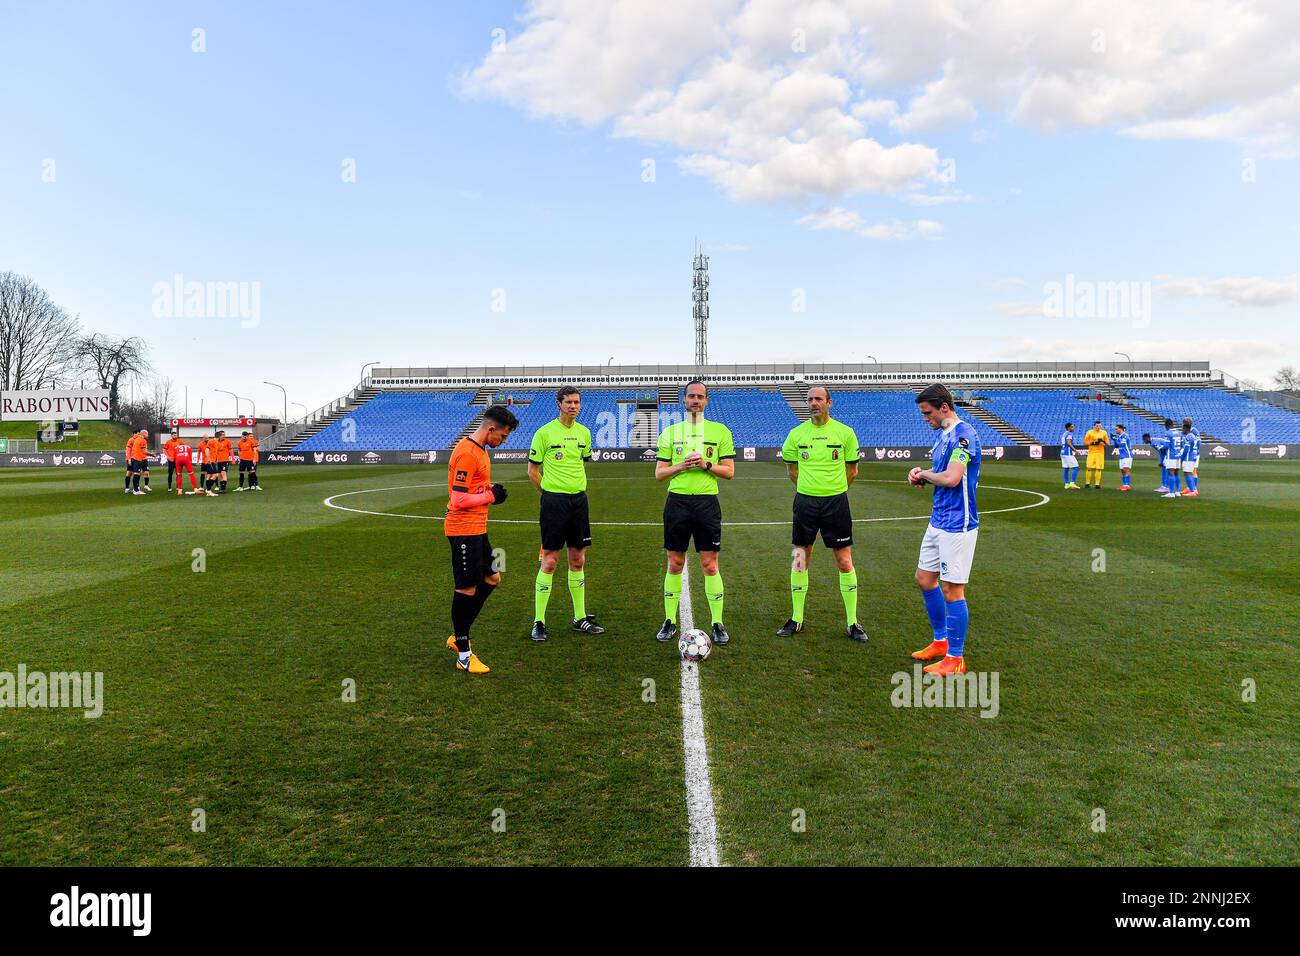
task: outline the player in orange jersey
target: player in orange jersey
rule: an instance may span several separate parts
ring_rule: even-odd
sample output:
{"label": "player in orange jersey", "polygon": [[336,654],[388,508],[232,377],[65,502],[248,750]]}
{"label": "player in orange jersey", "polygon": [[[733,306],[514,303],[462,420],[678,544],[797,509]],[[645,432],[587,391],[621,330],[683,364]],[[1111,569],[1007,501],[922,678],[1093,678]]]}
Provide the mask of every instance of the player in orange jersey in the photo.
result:
{"label": "player in orange jersey", "polygon": [[500,581],[487,531],[489,506],[505,502],[507,493],[503,485],[491,483],[491,462],[486,449],[498,447],[518,425],[518,419],[504,405],[493,405],[486,410],[478,429],[459,442],[453,451],[448,466],[449,505],[444,521],[444,531],[450,545],[454,583],[451,611],[453,631],[446,644],[457,653],[456,669],[471,674],[484,674],[490,671],[471,650],[470,629],[487,599]]}

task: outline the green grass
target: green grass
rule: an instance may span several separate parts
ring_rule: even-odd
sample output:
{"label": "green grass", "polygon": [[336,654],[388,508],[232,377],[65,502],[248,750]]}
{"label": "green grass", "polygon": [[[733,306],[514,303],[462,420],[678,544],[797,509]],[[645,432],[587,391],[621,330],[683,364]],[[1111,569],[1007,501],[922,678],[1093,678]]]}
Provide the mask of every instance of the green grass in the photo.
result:
{"label": "green grass", "polygon": [[[113,421],[81,421],[78,436],[66,438],[63,442],[38,442],[38,451],[62,451],[95,450],[121,451],[130,435],[129,425]],[[37,422],[0,422],[0,436],[15,439],[31,439],[36,437]]]}
{"label": "green grass", "polygon": [[[587,570],[588,604],[611,632],[582,638],[566,630],[569,599],[559,572],[546,645],[528,641],[537,550],[536,498],[518,466],[497,467],[513,496],[494,512],[493,544],[506,549],[506,578],[475,629],[475,647],[494,673],[478,680],[454,673],[445,648],[451,573],[439,522],[328,510],[321,499],[354,490],[340,505],[414,515],[441,514],[446,471],[437,467],[264,467],[265,492],[213,499],[123,496],[117,471],[0,470],[0,669],[103,671],[106,711],[95,721],[70,711],[0,710],[0,864],[685,864],[687,856],[677,653],[651,639],[662,616],[661,487],[638,465],[592,465],[593,521],[648,522],[649,526],[597,527]],[[868,646],[847,642],[831,556],[815,553],[805,638],[783,642],[771,633],[789,616],[789,488],[778,465],[740,464],[742,479],[723,487],[727,520],[776,522],[726,529],[722,557],[731,641],[700,668],[721,858],[727,864],[1296,864],[1300,853],[1294,818],[1300,738],[1295,680],[1300,469],[1292,462],[1209,463],[1200,500],[1158,500],[1148,467],[1127,496],[1115,492],[1063,494],[1051,463],[987,463],[981,509],[1015,508],[1049,494],[1045,506],[985,516],[971,588],[970,666],[1000,674],[1000,713],[891,707],[892,674],[911,671],[909,653],[929,638],[912,577],[924,519],[858,524],[856,552]],[[852,493],[857,518],[926,515],[926,496],[901,484],[906,465],[868,463]],[[708,621],[697,565],[692,602],[697,621]],[[191,832],[192,809],[207,811],[207,833]],[[1108,816],[1104,834],[1089,828],[1094,807]],[[1258,701],[1241,701],[1244,678],[1256,681]],[[356,681],[357,703],[341,701],[343,680]],[[806,832],[792,832],[792,811],[805,811]],[[194,549],[205,549],[206,571],[193,571]],[[654,680],[656,703],[643,702],[645,680]],[[491,828],[496,809],[505,811],[504,833]]]}

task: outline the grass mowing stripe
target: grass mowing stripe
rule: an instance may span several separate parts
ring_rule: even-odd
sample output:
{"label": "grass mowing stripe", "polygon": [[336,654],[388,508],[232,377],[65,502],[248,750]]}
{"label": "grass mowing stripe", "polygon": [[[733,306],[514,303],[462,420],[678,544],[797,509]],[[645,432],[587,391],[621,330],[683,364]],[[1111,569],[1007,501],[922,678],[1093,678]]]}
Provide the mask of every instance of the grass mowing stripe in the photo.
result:
{"label": "grass mowing stripe", "polygon": [[[718,867],[717,827],[714,812],[703,718],[698,666],[683,657],[681,661],[681,698],[683,743],[687,800],[690,866]],[[683,566],[679,611],[680,627],[683,632],[694,628],[689,579],[689,554],[688,563]]]}

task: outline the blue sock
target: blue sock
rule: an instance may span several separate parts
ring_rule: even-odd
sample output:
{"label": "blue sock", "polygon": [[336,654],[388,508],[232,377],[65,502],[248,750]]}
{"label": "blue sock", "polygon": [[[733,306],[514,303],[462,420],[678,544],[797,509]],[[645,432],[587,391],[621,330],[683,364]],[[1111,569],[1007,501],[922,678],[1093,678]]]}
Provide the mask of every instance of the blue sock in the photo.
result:
{"label": "blue sock", "polygon": [[1122,474],[1121,478],[1123,487],[1129,487],[1131,474]]}
{"label": "blue sock", "polygon": [[963,656],[964,645],[969,619],[967,602],[963,599],[946,603],[947,636],[948,644],[947,655],[955,657]]}
{"label": "blue sock", "polygon": [[1188,479],[1189,486],[1192,491],[1198,491],[1199,485],[1199,478],[1194,474],[1189,474]]}
{"label": "blue sock", "polygon": [[1072,483],[1077,483],[1077,478],[1080,468],[1079,466],[1076,466],[1072,469],[1071,480]]}
{"label": "blue sock", "polygon": [[1063,484],[1068,485],[1070,481],[1070,472],[1069,468],[1063,468]]}
{"label": "blue sock", "polygon": [[1179,469],[1176,468],[1171,470],[1171,481],[1170,490],[1177,493],[1180,489],[1180,481],[1179,477],[1180,473]]}
{"label": "blue sock", "polygon": [[947,639],[946,611],[941,587],[936,586],[935,588],[921,591],[926,609],[932,628],[934,641],[942,641]]}

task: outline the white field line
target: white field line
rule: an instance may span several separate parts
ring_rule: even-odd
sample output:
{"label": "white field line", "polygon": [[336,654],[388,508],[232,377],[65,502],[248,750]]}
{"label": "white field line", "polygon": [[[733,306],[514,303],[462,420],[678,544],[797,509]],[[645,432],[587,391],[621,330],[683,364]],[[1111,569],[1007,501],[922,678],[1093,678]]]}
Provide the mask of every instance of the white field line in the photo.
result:
{"label": "white field line", "polygon": [[[421,515],[374,511],[349,507],[335,503],[336,499],[356,495],[389,491],[444,487],[443,483],[432,483],[369,489],[340,493],[323,499],[323,504],[329,508],[359,514],[420,520],[442,521],[443,515]],[[1039,500],[1026,505],[981,511],[980,516],[1011,512],[1038,507],[1050,502],[1050,497],[1043,493],[1010,487],[983,485],[985,489],[1012,492],[1036,496]],[[592,527],[662,527],[662,521],[640,522],[592,521]],[[855,518],[853,523],[863,523],[918,520],[930,520],[928,515]],[[789,520],[779,521],[734,521],[724,522],[725,527],[755,527],[770,526],[789,527]],[[491,521],[495,524],[505,523],[535,525],[537,519],[503,519],[492,517]],[[882,479],[862,479],[858,481],[871,481],[883,483],[897,483],[892,480]],[[629,480],[623,478],[589,479],[590,480]],[[755,478],[745,480],[776,480]]]}
{"label": "white field line", "polygon": [[[682,658],[680,675],[683,742],[685,762],[685,782],[687,802],[689,861],[691,866],[718,867],[717,829],[711,787],[702,706],[698,665]],[[679,610],[679,623],[682,633],[694,627],[690,590],[689,563],[683,568]]]}

